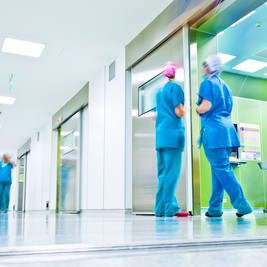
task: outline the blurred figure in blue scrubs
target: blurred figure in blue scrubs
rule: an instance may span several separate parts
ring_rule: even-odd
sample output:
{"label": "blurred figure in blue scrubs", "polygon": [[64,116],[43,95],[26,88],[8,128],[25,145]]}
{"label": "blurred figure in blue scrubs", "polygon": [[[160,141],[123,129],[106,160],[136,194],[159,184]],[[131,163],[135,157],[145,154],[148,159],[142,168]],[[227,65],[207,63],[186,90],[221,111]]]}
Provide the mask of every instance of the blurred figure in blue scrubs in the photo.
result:
{"label": "blurred figure in blue scrubs", "polygon": [[177,65],[174,63],[170,62],[165,64],[164,68],[163,75],[168,78],[168,81],[163,88],[158,91],[156,98],[156,106],[157,110],[156,125],[156,143],[158,172],[158,184],[156,196],[155,211],[155,216],[161,217],[162,216],[168,217],[175,216],[188,216],[188,212],[182,212],[175,196],[177,182],[181,171],[182,155],[185,143],[185,136],[182,118],[185,114],[184,101],[184,94],[182,88],[174,81]]}
{"label": "blurred figure in blue scrubs", "polygon": [[8,211],[9,204],[10,200],[10,190],[12,182],[12,170],[15,165],[16,167],[16,163],[13,161],[11,161],[10,156],[9,154],[4,154],[2,158],[2,161],[0,161],[0,212],[7,213]]}
{"label": "blurred figure in blue scrubs", "polygon": [[224,189],[230,197],[231,203],[237,211],[236,215],[239,217],[252,212],[252,210],[244,195],[241,187],[236,177],[230,164],[229,159],[232,149],[241,146],[235,129],[231,120],[231,114],[233,103],[231,91],[224,81],[219,76],[223,69],[223,62],[219,55],[212,55],[207,58],[203,65],[202,71],[204,80],[201,84],[199,89],[197,107],[196,111],[199,115],[201,120],[200,145],[203,144],[206,156],[211,166],[212,178],[212,192],[209,204],[209,208],[205,215],[208,217],[220,217],[223,213],[222,208]]}

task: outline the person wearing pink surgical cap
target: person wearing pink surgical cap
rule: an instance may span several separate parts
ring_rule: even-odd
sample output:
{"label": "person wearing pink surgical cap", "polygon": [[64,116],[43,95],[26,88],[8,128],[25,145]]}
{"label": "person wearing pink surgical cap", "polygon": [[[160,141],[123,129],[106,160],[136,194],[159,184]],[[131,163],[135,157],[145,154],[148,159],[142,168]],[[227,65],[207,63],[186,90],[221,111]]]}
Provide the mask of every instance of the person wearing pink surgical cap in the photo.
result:
{"label": "person wearing pink surgical cap", "polygon": [[177,67],[177,63],[169,62],[164,65],[162,75],[168,78],[167,82],[161,90],[157,93],[156,100],[157,117],[156,118],[156,146],[157,154],[158,176],[158,182],[155,207],[155,217],[189,216],[188,212],[183,212],[179,206],[178,202],[175,195],[177,182],[180,175],[182,159],[182,153],[184,149],[185,141],[185,136],[183,124],[183,118],[185,114],[184,101],[184,94],[182,88],[174,80]]}

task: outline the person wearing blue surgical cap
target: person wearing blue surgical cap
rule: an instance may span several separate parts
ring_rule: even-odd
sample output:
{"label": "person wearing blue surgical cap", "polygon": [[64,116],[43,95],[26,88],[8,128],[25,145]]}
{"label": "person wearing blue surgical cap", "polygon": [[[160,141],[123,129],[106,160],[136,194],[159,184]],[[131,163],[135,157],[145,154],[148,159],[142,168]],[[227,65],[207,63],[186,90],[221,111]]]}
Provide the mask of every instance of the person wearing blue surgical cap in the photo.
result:
{"label": "person wearing blue surgical cap", "polygon": [[182,153],[184,149],[185,141],[185,136],[182,118],[185,114],[184,101],[184,94],[182,88],[174,81],[177,65],[171,62],[165,64],[163,74],[168,80],[162,89],[156,94],[156,107],[157,111],[156,124],[156,143],[158,171],[158,182],[155,207],[155,217],[189,216],[189,213],[181,210],[175,195],[177,183],[180,175],[182,159]]}
{"label": "person wearing blue surgical cap", "polygon": [[223,65],[222,60],[219,55],[212,55],[207,58],[203,65],[202,69],[204,80],[201,84],[199,89],[197,107],[196,111],[199,115],[201,120],[200,145],[203,144],[206,156],[211,166],[212,178],[212,192],[209,204],[209,208],[205,215],[208,217],[219,217],[223,215],[222,207],[224,190],[229,194],[232,206],[237,210],[236,215],[241,217],[252,212],[252,210],[244,195],[241,187],[234,173],[229,161],[229,157],[233,149],[240,146],[239,140],[231,119],[231,114],[233,103],[231,90],[219,76],[223,69]]}

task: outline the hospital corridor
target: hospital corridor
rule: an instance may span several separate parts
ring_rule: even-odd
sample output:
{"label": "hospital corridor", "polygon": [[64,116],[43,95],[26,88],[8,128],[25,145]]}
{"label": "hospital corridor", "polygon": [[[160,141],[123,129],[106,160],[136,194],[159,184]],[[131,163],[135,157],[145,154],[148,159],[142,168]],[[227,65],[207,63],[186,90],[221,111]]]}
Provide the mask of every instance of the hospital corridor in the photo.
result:
{"label": "hospital corridor", "polygon": [[101,1],[89,0],[27,1],[11,0],[0,3],[0,83],[0,266],[52,267],[105,266],[128,267],[189,266],[208,267],[235,266],[250,267],[266,266],[267,256],[267,80],[267,0],[127,0]]}

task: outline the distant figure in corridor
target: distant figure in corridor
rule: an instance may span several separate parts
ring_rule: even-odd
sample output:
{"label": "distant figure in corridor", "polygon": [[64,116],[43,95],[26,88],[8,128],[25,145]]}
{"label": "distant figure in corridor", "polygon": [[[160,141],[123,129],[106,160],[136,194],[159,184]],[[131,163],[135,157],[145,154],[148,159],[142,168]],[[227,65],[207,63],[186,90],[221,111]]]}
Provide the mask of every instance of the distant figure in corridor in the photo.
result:
{"label": "distant figure in corridor", "polygon": [[16,163],[13,161],[11,161],[10,156],[9,154],[4,154],[2,158],[2,161],[0,161],[0,212],[5,213],[9,212],[8,211],[9,204],[10,198],[10,190],[12,182],[12,170],[15,165],[16,167]]}
{"label": "distant figure in corridor", "polygon": [[230,164],[229,158],[233,148],[239,147],[240,143],[235,129],[231,120],[231,115],[233,103],[231,91],[224,81],[219,76],[223,69],[223,65],[222,60],[219,55],[212,55],[207,58],[203,65],[202,71],[204,80],[201,84],[199,89],[197,107],[196,111],[199,115],[201,119],[200,145],[203,144],[206,156],[211,166],[212,178],[212,192],[209,204],[209,208],[205,215],[208,217],[219,217],[223,215],[222,207],[224,190],[229,194],[232,205],[237,211],[236,216],[241,217],[252,212],[252,210],[244,195],[241,187],[236,177]]}
{"label": "distant figure in corridor", "polygon": [[175,216],[188,216],[188,212],[182,212],[175,195],[177,182],[180,175],[182,159],[182,153],[184,149],[185,141],[185,136],[182,118],[185,114],[184,101],[184,94],[182,88],[174,81],[177,65],[170,62],[165,64],[164,68],[163,75],[168,78],[168,81],[162,89],[157,93],[156,100],[157,117],[156,118],[156,143],[158,172],[158,184],[156,196],[155,211],[155,216],[161,217],[162,216],[168,217]]}

